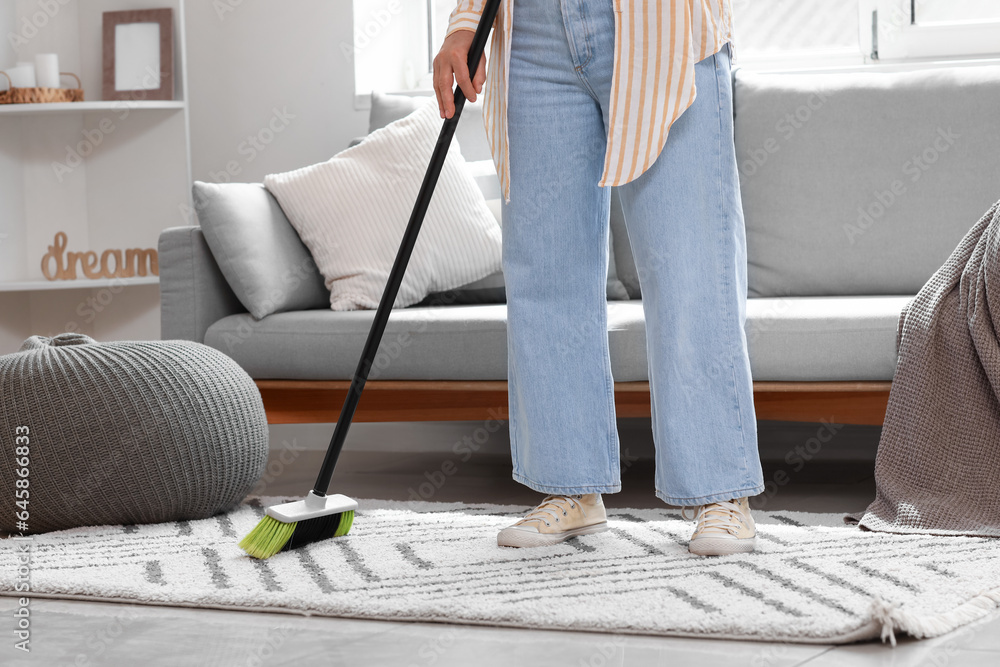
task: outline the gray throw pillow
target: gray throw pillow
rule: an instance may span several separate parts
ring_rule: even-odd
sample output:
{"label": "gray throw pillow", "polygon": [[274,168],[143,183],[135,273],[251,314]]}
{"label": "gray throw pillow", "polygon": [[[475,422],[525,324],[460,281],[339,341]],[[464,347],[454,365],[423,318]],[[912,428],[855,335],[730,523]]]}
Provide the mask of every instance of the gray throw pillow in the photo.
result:
{"label": "gray throw pillow", "polygon": [[[446,292],[430,294],[421,304],[460,304],[501,303],[505,301],[502,272],[498,272],[480,280]],[[489,159],[492,165],[492,159],[482,120],[482,102],[466,103],[456,134],[462,149],[463,156],[472,167],[477,161]],[[425,98],[418,96],[390,94],[374,91],[371,96],[369,133],[410,114]],[[616,267],[616,257],[621,251],[615,251],[614,227],[609,238],[609,260],[607,286],[607,299],[612,300],[626,300],[630,298],[629,291],[618,277]],[[488,203],[495,198],[499,190],[499,181],[494,172],[489,180],[481,172],[473,173]]]}
{"label": "gray throw pillow", "polygon": [[205,238],[220,269],[236,296],[253,317],[260,319],[272,313],[329,307],[330,295],[312,257],[274,198],[261,184],[243,183],[214,184],[196,181],[193,188],[194,203]]}

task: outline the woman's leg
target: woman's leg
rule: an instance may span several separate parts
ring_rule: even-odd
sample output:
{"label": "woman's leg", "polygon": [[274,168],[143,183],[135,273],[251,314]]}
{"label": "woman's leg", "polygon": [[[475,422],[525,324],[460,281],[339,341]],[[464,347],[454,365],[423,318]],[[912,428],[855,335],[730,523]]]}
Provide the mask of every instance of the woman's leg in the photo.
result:
{"label": "woman's leg", "polygon": [[744,329],[746,289],[746,242],[733,137],[733,116],[729,51],[727,47],[695,65],[697,99],[672,126],[664,149],[650,168],[637,179],[620,187],[623,210],[640,280],[646,325],[653,432],[656,449],[656,494],[668,504],[692,506],[756,495],[764,490],[758,451],[751,376]]}
{"label": "woman's leg", "polygon": [[601,103],[584,76],[597,50],[613,48],[613,19],[610,0],[600,23],[606,36],[594,34],[595,18],[584,14],[582,0],[539,2],[515,0],[510,58],[507,118],[511,178],[510,203],[503,205],[503,268],[507,293],[510,430],[514,479],[538,491],[556,494],[584,494],[620,491],[619,451],[607,333],[606,286],[610,193],[598,185],[607,141]]}

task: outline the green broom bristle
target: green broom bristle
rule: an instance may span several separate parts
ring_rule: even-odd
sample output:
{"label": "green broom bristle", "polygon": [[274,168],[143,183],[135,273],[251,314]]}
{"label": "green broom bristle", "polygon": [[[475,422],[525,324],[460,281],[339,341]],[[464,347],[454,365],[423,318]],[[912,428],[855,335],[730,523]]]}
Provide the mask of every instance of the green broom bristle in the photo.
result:
{"label": "green broom bristle", "polygon": [[353,525],[354,511],[349,511],[342,514],[340,526],[333,536],[338,537],[347,535]]}
{"label": "green broom bristle", "polygon": [[266,515],[249,534],[239,543],[240,547],[252,557],[260,559],[267,559],[281,551],[296,548],[323,539],[347,535],[353,523],[354,510],[333,515],[291,523],[285,523]]}
{"label": "green broom bristle", "polygon": [[252,557],[260,559],[267,559],[279,552],[291,538],[295,531],[298,523],[284,523],[270,516],[264,516],[251,532],[238,545]]}

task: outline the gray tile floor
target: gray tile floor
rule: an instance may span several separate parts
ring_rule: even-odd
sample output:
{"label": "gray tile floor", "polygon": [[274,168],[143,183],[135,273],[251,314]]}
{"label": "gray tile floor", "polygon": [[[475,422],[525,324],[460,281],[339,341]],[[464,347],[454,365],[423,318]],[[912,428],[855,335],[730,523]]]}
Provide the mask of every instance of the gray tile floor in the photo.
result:
{"label": "gray tile floor", "polygon": [[[437,624],[384,622],[214,610],[36,599],[31,603],[32,654],[15,652],[9,631],[1,633],[0,665],[219,665],[394,665],[447,667],[461,665],[610,667],[623,665],[757,667],[924,666],[979,667],[1000,665],[1000,616],[934,640],[902,640],[895,649],[875,642],[848,646],[802,645],[528,630]],[[407,499],[450,458],[459,469],[430,494],[429,500],[533,504],[540,496],[511,481],[505,431],[494,433],[467,460],[452,447],[466,435],[475,437],[478,422],[449,424],[356,424],[334,481],[333,490],[357,497]],[[863,509],[873,496],[872,466],[879,429],[843,426],[825,445],[813,439],[820,425],[761,422],[759,432],[766,480],[780,479],[756,505],[771,510],[849,512]],[[263,487],[265,495],[301,495],[311,483],[324,446],[331,429],[324,427],[272,430],[272,456]],[[624,492],[606,497],[608,506],[658,506],[652,491],[653,471],[648,420],[622,420],[618,430],[630,464],[623,473]],[[0,597],[0,618],[10,619],[13,601]]]}

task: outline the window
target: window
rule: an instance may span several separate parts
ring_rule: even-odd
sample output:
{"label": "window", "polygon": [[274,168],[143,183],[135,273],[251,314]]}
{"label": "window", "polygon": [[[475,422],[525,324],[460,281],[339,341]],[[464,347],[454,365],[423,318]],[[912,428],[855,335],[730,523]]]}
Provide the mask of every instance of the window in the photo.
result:
{"label": "window", "polygon": [[[866,62],[976,56],[1000,56],[1000,0],[732,0],[736,45],[740,66],[756,69],[806,69],[862,65]],[[367,106],[370,90],[430,92],[432,61],[443,40],[450,14],[459,0],[354,0],[354,45],[342,45],[345,55],[354,62],[356,103],[359,107]]]}
{"label": "window", "polygon": [[1000,3],[995,0],[924,0],[913,4],[911,11],[916,15],[912,18],[918,25],[957,21],[965,23],[972,22],[995,21],[1000,20]]}
{"label": "window", "polygon": [[859,64],[863,61],[858,38],[858,0],[732,0],[735,43],[740,65],[751,68],[772,67],[781,68],[836,64]]}
{"label": "window", "polygon": [[[356,102],[365,107],[371,90],[392,92],[415,91],[429,91],[432,87],[431,71],[433,59],[444,39],[450,15],[459,0],[353,0],[354,45],[342,45],[345,56],[354,62]],[[489,42],[485,51],[489,54]]]}
{"label": "window", "polygon": [[426,1],[402,0],[353,0],[354,39],[352,45],[341,45],[345,57],[354,64],[355,91],[359,100],[368,96],[372,90],[401,91],[416,89],[422,86],[429,87],[430,82],[424,80],[429,70],[428,6]]}
{"label": "window", "polygon": [[912,59],[1000,55],[1000,3],[995,0],[861,0],[861,26],[862,44],[873,59],[894,61]]}

